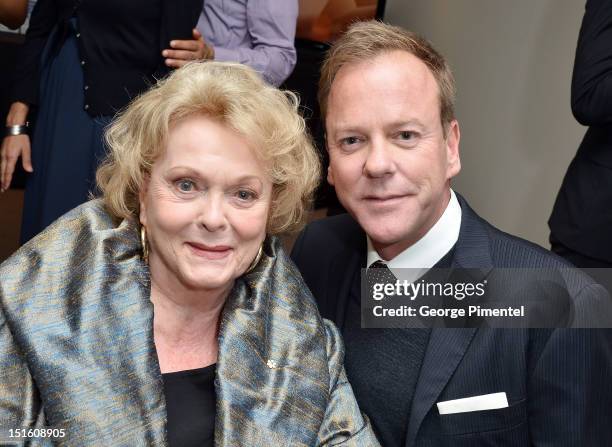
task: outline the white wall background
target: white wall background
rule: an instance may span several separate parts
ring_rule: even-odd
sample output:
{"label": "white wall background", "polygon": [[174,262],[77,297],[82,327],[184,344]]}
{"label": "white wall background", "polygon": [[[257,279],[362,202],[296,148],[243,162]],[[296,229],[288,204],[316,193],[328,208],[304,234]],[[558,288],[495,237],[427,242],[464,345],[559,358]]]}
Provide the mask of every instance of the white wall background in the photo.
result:
{"label": "white wall background", "polygon": [[585,131],[572,117],[570,106],[570,83],[577,37],[584,10],[585,0],[387,0],[385,21],[413,30],[429,39],[451,64],[457,81],[457,114],[462,132],[461,147],[463,169],[452,186],[467,198],[479,214],[501,229],[548,247],[548,218],[565,171],[574,154]]}

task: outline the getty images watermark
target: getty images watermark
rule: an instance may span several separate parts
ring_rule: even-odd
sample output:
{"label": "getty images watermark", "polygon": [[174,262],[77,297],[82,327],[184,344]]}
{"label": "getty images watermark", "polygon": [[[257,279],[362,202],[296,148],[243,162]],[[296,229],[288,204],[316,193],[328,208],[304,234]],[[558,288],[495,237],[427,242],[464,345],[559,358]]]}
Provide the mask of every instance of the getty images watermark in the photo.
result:
{"label": "getty images watermark", "polygon": [[596,269],[585,271],[571,268],[553,269],[462,269],[429,269],[428,270],[402,269],[385,270],[384,275],[363,269],[361,276],[362,328],[415,327],[483,327],[516,328],[612,328],[612,269]]}

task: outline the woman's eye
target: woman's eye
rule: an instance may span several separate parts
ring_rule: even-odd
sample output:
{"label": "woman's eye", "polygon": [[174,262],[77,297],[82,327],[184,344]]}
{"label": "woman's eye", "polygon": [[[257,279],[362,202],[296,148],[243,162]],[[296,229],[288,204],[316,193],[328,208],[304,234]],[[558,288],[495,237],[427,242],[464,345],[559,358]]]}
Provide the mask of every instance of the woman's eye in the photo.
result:
{"label": "woman's eye", "polygon": [[187,192],[191,192],[195,189],[195,185],[193,181],[186,179],[182,179],[184,180],[179,180],[176,184],[179,191],[187,193]]}
{"label": "woman's eye", "polygon": [[239,190],[236,195],[240,200],[245,201],[249,201],[254,199],[256,195],[252,192],[247,190]]}
{"label": "woman's eye", "polygon": [[342,139],[341,142],[344,145],[353,145],[359,142],[359,138],[354,136],[350,136]]}

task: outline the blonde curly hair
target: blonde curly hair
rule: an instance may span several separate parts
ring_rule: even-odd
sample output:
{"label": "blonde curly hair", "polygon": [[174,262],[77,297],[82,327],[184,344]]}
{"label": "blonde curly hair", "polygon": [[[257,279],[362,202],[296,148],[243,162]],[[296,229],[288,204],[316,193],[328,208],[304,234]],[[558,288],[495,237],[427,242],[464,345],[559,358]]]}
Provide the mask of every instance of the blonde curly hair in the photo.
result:
{"label": "blonde curly hair", "polygon": [[154,163],[164,150],[170,127],[175,123],[192,115],[201,114],[214,118],[249,140],[260,159],[264,162],[273,184],[272,199],[267,227],[268,234],[277,234],[297,231],[302,228],[320,177],[320,161],[306,129],[304,120],[298,112],[298,99],[294,93],[277,89],[265,83],[255,71],[241,64],[216,62],[193,62],[175,71],[132,102],[116,118],[105,133],[109,154],[97,171],[97,183],[108,212],[116,219],[135,219],[139,213],[139,192]]}

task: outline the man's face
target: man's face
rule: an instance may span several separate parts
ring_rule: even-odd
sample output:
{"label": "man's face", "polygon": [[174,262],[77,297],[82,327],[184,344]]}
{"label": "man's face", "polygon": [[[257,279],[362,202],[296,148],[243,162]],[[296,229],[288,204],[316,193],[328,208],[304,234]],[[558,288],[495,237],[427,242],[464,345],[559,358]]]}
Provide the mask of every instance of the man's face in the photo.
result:
{"label": "man's face", "polygon": [[460,171],[458,122],[454,121],[448,127],[446,137],[440,119],[439,89],[433,75],[424,63],[414,56],[404,51],[392,51],[365,62],[346,65],[336,75],[329,95],[326,122],[327,140],[330,162],[327,179],[335,188],[340,201],[368,234],[381,257],[391,259],[422,237],[435,223],[443,213],[450,197],[449,180]]}

